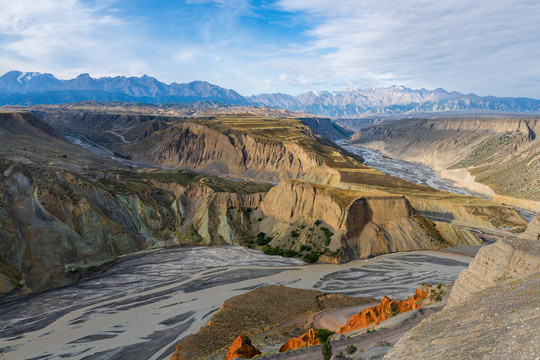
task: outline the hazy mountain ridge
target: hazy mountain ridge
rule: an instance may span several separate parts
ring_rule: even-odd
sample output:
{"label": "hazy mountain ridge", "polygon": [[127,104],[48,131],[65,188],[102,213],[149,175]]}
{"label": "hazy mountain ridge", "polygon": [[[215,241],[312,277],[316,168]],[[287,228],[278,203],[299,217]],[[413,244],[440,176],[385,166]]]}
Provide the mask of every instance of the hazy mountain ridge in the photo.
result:
{"label": "hazy mountain ridge", "polygon": [[402,114],[447,111],[476,111],[530,113],[540,112],[540,100],[525,98],[496,97],[490,96],[483,97],[473,94],[464,94],[457,92],[449,92],[440,88],[433,90],[420,89],[416,90],[400,86],[393,86],[386,88],[371,88],[365,89],[351,88],[341,91],[330,92],[326,91],[304,93],[296,96],[277,94],[263,94],[250,97],[251,100],[270,107],[279,107],[289,106],[288,110],[302,111],[326,116],[339,117],[352,117],[366,115]]}
{"label": "hazy mountain ridge", "polygon": [[386,88],[373,88],[361,89],[354,87],[339,91],[311,91],[294,96],[281,93],[262,94],[245,97],[231,89],[226,89],[201,80],[188,83],[172,83],[168,85],[148,76],[136,77],[127,77],[123,76],[94,78],[87,74],[82,74],[72,80],[59,80],[51,74],[44,74],[32,72],[11,71],[0,77],[0,105],[22,105],[68,103],[88,100],[99,101],[119,101],[157,104],[172,103],[187,103],[201,101],[212,101],[223,104],[270,107],[339,118],[412,114],[452,111],[455,112],[540,113],[540,100],[520,97],[516,98],[509,97],[481,96],[456,92],[449,92],[440,88],[434,90],[412,89],[402,86],[394,86]]}
{"label": "hazy mountain ridge", "polygon": [[130,102],[164,103],[181,102],[193,102],[201,100],[209,100],[238,105],[248,105],[250,102],[233,90],[227,89],[201,81],[196,81],[181,84],[175,83],[168,85],[160,82],[156,79],[145,75],[141,77],[126,77],[122,76],[112,77],[93,78],[86,74],[81,74],[77,78],[69,80],[58,80],[51,74],[29,73],[23,73],[19,71],[11,71],[0,77],[0,94],[6,94],[0,100],[1,104],[20,104],[25,105],[43,103],[72,102],[71,97],[77,101],[89,100],[100,101],[114,101],[118,100]]}

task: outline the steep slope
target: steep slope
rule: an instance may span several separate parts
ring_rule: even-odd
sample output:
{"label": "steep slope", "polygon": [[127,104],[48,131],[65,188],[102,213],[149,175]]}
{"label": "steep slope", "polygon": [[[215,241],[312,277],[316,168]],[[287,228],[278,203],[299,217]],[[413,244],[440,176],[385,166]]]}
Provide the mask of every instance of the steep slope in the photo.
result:
{"label": "steep slope", "polygon": [[182,244],[247,244],[251,219],[242,209],[257,206],[270,185],[238,182],[186,172],[137,172],[122,168],[120,164],[73,146],[47,125],[28,113],[0,113],[0,262],[0,295],[21,295],[40,291],[70,283],[112,261],[120,255],[148,248]]}
{"label": "steep slope", "polygon": [[[285,183],[280,188],[283,195],[269,196],[262,207],[264,216],[277,216],[271,221],[262,220],[259,228],[266,234],[273,234],[275,241],[272,245],[285,246],[285,242],[290,241],[300,246],[289,234],[305,233],[296,227],[309,225],[301,223],[303,217],[308,221],[322,220],[329,224],[337,239],[345,229],[345,209],[356,200],[365,197],[372,206],[366,207],[387,211],[398,198],[405,196],[405,200],[424,213],[435,214],[442,218],[491,228],[503,225],[523,226],[527,223],[512,210],[487,201],[440,192],[428,187],[409,183],[401,179],[389,176],[362,164],[358,158],[318,135],[310,128],[336,129],[327,119],[270,118],[244,115],[226,115],[207,118],[183,118],[110,112],[55,108],[40,114],[45,120],[59,129],[84,135],[117,153],[137,161],[170,167],[178,166],[231,177],[277,182],[295,178],[313,183],[293,188]],[[356,238],[356,246],[349,242],[352,259],[362,252],[362,257],[389,251],[421,249],[433,247],[423,234],[430,233],[437,238],[437,232],[445,233],[446,242],[451,245],[476,243],[477,239],[469,233],[444,224],[438,224],[437,229],[423,230],[406,211],[383,231],[371,224],[384,224],[387,220],[368,221],[354,237],[351,232],[348,239]],[[317,184],[335,187],[332,191],[340,205],[334,210],[320,207],[321,214],[309,214],[306,210],[295,217],[285,207],[298,196],[297,207],[307,210]],[[313,234],[317,240],[315,246],[322,250],[322,235]],[[337,240],[328,245],[330,251],[337,251],[340,247]],[[274,219],[282,221],[281,228],[275,228]],[[340,190],[355,190],[350,192]]]}
{"label": "steep slope", "polygon": [[[510,209],[482,200],[445,193],[388,176],[362,164],[359,159],[314,132],[297,118],[266,118],[234,115],[198,118],[186,118],[70,109],[41,116],[59,130],[90,139],[120,156],[162,167],[183,167],[205,172],[205,174],[184,170],[132,170],[70,144],[57,133],[30,114],[12,115],[21,121],[3,121],[1,142],[2,176],[1,206],[4,267],[8,286],[2,292],[14,295],[38,291],[70,282],[122,254],[143,249],[186,244],[239,245],[261,249],[267,254],[302,257],[306,261],[345,261],[389,252],[439,248],[461,244],[477,244],[479,240],[467,230],[455,228],[452,224],[436,224],[418,215],[415,208],[448,213],[454,218],[496,227],[495,221],[518,227],[526,222]],[[281,183],[274,190],[271,185],[238,180],[261,180]],[[207,173],[222,174],[236,179],[229,180]]]}
{"label": "steep slope", "polygon": [[[328,165],[335,162],[342,167],[352,167],[359,164],[357,156],[346,152],[321,136],[302,123],[310,119],[267,118],[247,115],[224,116],[205,118],[185,118],[149,115],[108,113],[101,111],[87,111],[58,109],[36,113],[54,127],[64,132],[78,134],[109,149],[133,160],[161,166],[176,166],[240,178],[246,178],[276,182],[293,176],[323,183],[336,183],[339,179],[339,173]],[[328,133],[334,134],[339,131],[344,131],[325,118],[313,121]]]}
{"label": "steep slope", "polygon": [[469,359],[473,358],[486,359],[535,359],[540,352],[540,338],[538,331],[540,324],[540,314],[538,310],[538,302],[540,298],[540,242],[515,238],[500,241],[493,245],[481,249],[467,270],[461,273],[452,291],[450,300],[444,310],[430,317],[414,328],[398,342],[384,359],[418,359],[418,354],[431,359]]}
{"label": "steep slope", "polygon": [[[540,141],[537,136],[540,130],[540,121],[535,119],[432,119],[426,120],[408,119],[362,129],[355,134],[353,143],[379,150],[396,157],[423,163],[440,171],[442,176],[450,178],[475,191],[495,196],[499,201],[533,209],[540,210]],[[518,198],[524,200],[514,200],[510,198]]]}
{"label": "steep slope", "polygon": [[[406,197],[379,191],[348,190],[296,180],[281,181],[281,183],[269,191],[260,205],[260,209],[264,216],[258,224],[258,229],[271,239],[268,245],[283,249],[290,249],[301,252],[305,249],[312,249],[319,254],[326,254],[321,258],[327,261],[347,261],[392,252],[442,248],[452,246],[481,244],[480,240],[466,229],[458,228],[448,223],[435,223],[419,215]],[[485,213],[478,213],[478,207],[469,208],[465,205],[458,205],[455,200],[449,202],[449,214],[461,215],[470,225],[480,224],[484,227],[494,228],[497,224],[489,223],[499,217],[509,220],[514,215],[515,221],[514,226],[522,226],[527,223],[513,210],[500,207],[489,208],[487,200],[483,208]],[[508,211],[508,213],[496,214],[501,211]]]}
{"label": "steep slope", "polygon": [[450,306],[459,302],[474,293],[499,283],[506,282],[536,273],[540,270],[540,243],[536,240],[528,240],[516,238],[510,238],[499,241],[492,245],[482,248],[475,257],[475,261],[471,263],[468,269],[461,272],[455,284],[449,299],[448,304]]}

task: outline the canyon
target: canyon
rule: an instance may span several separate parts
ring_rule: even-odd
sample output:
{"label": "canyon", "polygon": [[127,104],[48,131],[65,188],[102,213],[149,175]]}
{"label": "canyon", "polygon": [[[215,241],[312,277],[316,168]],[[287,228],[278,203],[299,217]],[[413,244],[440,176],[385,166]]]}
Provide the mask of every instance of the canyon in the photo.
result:
{"label": "canyon", "polygon": [[[76,359],[104,358],[163,359],[174,353],[177,358],[224,358],[231,343],[252,351],[246,337],[262,352],[275,351],[289,339],[309,334],[305,314],[329,313],[351,307],[361,315],[364,298],[406,299],[423,283],[450,285],[482,244],[523,233],[523,241],[537,241],[538,217],[530,223],[515,209],[493,195],[483,197],[434,176],[428,180],[409,182],[393,175],[406,172],[400,167],[391,175],[369,166],[371,155],[339,140],[352,134],[329,120],[284,112],[190,112],[189,108],[170,108],[130,105],[85,103],[10,109],[0,113],[0,234],[1,350],[15,357],[43,358],[68,357]],[[503,279],[528,276],[536,270],[535,253],[509,239],[480,249],[470,275],[461,275],[450,298],[451,308],[464,301],[473,288],[492,288]],[[278,319],[273,312],[248,330],[254,313],[264,316],[260,306],[271,303],[283,309],[283,300],[261,300],[250,310],[242,300],[237,311],[251,311],[250,315],[230,315],[220,322],[235,297],[266,291],[275,296],[283,291],[269,285],[292,286],[288,299],[299,297],[293,313]],[[517,152],[534,148],[535,122],[523,122],[515,132],[526,135],[513,145]],[[410,327],[439,309],[418,307],[413,298]],[[508,131],[483,129],[482,121],[468,128],[444,125],[444,131],[474,132]],[[375,147],[361,142],[372,127],[354,135],[356,144]],[[310,295],[319,299],[308,309]],[[402,302],[388,300],[385,309]],[[243,328],[230,330],[230,320]],[[496,265],[479,270],[484,261]],[[343,349],[350,343],[336,339]],[[148,326],[144,330],[137,326],[142,321]]]}
{"label": "canyon", "polygon": [[539,120],[532,118],[498,118],[462,118],[406,119],[380,125],[371,126],[360,130],[354,135],[351,143],[378,150],[393,157],[423,163],[437,170],[443,177],[453,180],[463,187],[490,197],[497,201],[532,210],[536,212],[540,209],[540,187],[538,183],[540,154],[539,142],[537,135],[540,130]]}
{"label": "canyon", "polygon": [[[416,211],[437,213],[463,222],[488,228],[498,228],[502,223],[519,228],[528,223],[512,209],[479,199],[441,192],[392,177],[362,164],[361,158],[344,150],[314,132],[298,118],[261,118],[257,116],[227,116],[212,118],[184,118],[141,115],[108,114],[102,110],[56,109],[40,116],[57,130],[53,129],[29,113],[2,114],[6,140],[3,167],[4,205],[2,234],[5,238],[2,267],[2,292],[10,296],[27,294],[70,283],[111,263],[120,255],[141,250],[182,245],[240,245],[262,249],[270,253],[287,253],[313,261],[341,262],[397,251],[444,248],[449,246],[480,244],[480,240],[466,228],[456,228],[452,223],[433,222]],[[85,137],[110,152],[155,166],[158,170],[135,170],[68,144],[57,131]],[[30,130],[36,123],[42,134],[41,138]],[[171,166],[182,166],[191,170],[173,171]],[[262,182],[280,182],[272,188]],[[36,227],[51,229],[45,232],[35,232]],[[52,162],[47,158],[50,153],[57,154]],[[335,131],[331,124],[318,125]]]}

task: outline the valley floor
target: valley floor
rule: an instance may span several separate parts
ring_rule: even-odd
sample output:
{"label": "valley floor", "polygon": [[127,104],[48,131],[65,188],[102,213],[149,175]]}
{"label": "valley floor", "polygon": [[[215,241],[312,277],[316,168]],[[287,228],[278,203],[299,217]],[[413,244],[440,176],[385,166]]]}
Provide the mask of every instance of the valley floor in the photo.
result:
{"label": "valley floor", "polygon": [[264,285],[273,284],[358,296],[404,298],[408,296],[422,283],[452,283],[462,269],[467,267],[473,257],[444,251],[424,251],[390,254],[340,265],[328,264],[303,265],[297,260],[264,255],[259,252],[237,247],[198,247],[163,250],[126,256],[102,274],[70,286],[0,304],[0,352],[6,352],[6,359],[56,359],[62,357],[73,359],[166,359],[180,340],[189,334],[196,332],[222,304],[226,299]]}

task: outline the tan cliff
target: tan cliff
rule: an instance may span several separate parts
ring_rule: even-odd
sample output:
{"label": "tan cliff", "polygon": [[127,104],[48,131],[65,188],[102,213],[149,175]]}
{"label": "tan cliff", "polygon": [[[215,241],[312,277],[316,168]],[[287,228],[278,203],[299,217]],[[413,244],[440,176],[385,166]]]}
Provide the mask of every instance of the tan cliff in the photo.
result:
{"label": "tan cliff", "polygon": [[540,241],[540,214],[538,214],[528,225],[528,226],[526,230],[521,236],[523,238],[529,240],[536,240]]}
{"label": "tan cliff", "polygon": [[451,306],[458,303],[472,294],[488,287],[536,273],[540,271],[540,243],[536,240],[527,240],[514,237],[501,240],[494,244],[481,248],[474,260],[467,269],[462,271],[459,276],[450,295],[448,305]]}
{"label": "tan cliff", "polygon": [[[267,193],[259,207],[266,217],[260,224],[260,230],[273,234],[272,246],[290,246],[297,251],[302,246],[313,244],[318,248],[325,247],[323,237],[316,231],[324,226],[330,229],[327,246],[332,251],[337,251],[336,255],[340,262],[393,252],[440,248],[458,244],[469,245],[482,243],[467,230],[454,228],[451,224],[437,224],[419,215],[406,197],[387,194],[364,193],[360,191],[339,189],[297,180],[283,181]],[[290,234],[292,228],[298,235],[292,239]]]}
{"label": "tan cliff", "polygon": [[[198,119],[159,118],[110,114],[78,114],[73,124],[73,112],[60,112],[55,121],[71,125],[61,128],[108,140],[115,138],[121,143],[112,148],[128,154],[155,157],[156,161],[176,161],[182,164],[238,177],[274,179],[281,182],[273,188],[270,184],[233,180],[213,175],[182,170],[134,170],[70,144],[51,128],[32,115],[2,115],[6,120],[0,122],[1,140],[4,147],[0,149],[1,173],[0,213],[2,245],[0,262],[3,294],[20,295],[70,283],[108,264],[120,255],[144,249],[183,245],[240,245],[264,250],[270,254],[301,257],[308,261],[341,262],[390,252],[440,248],[458,244],[477,244],[478,240],[469,231],[427,221],[416,208],[422,199],[432,207],[448,195],[389,176],[361,164],[357,158],[314,133],[297,119],[268,119],[248,116]],[[480,210],[463,215],[473,219],[491,216],[485,213],[486,204],[474,204]],[[464,198],[456,197],[451,201],[462,202]]]}

